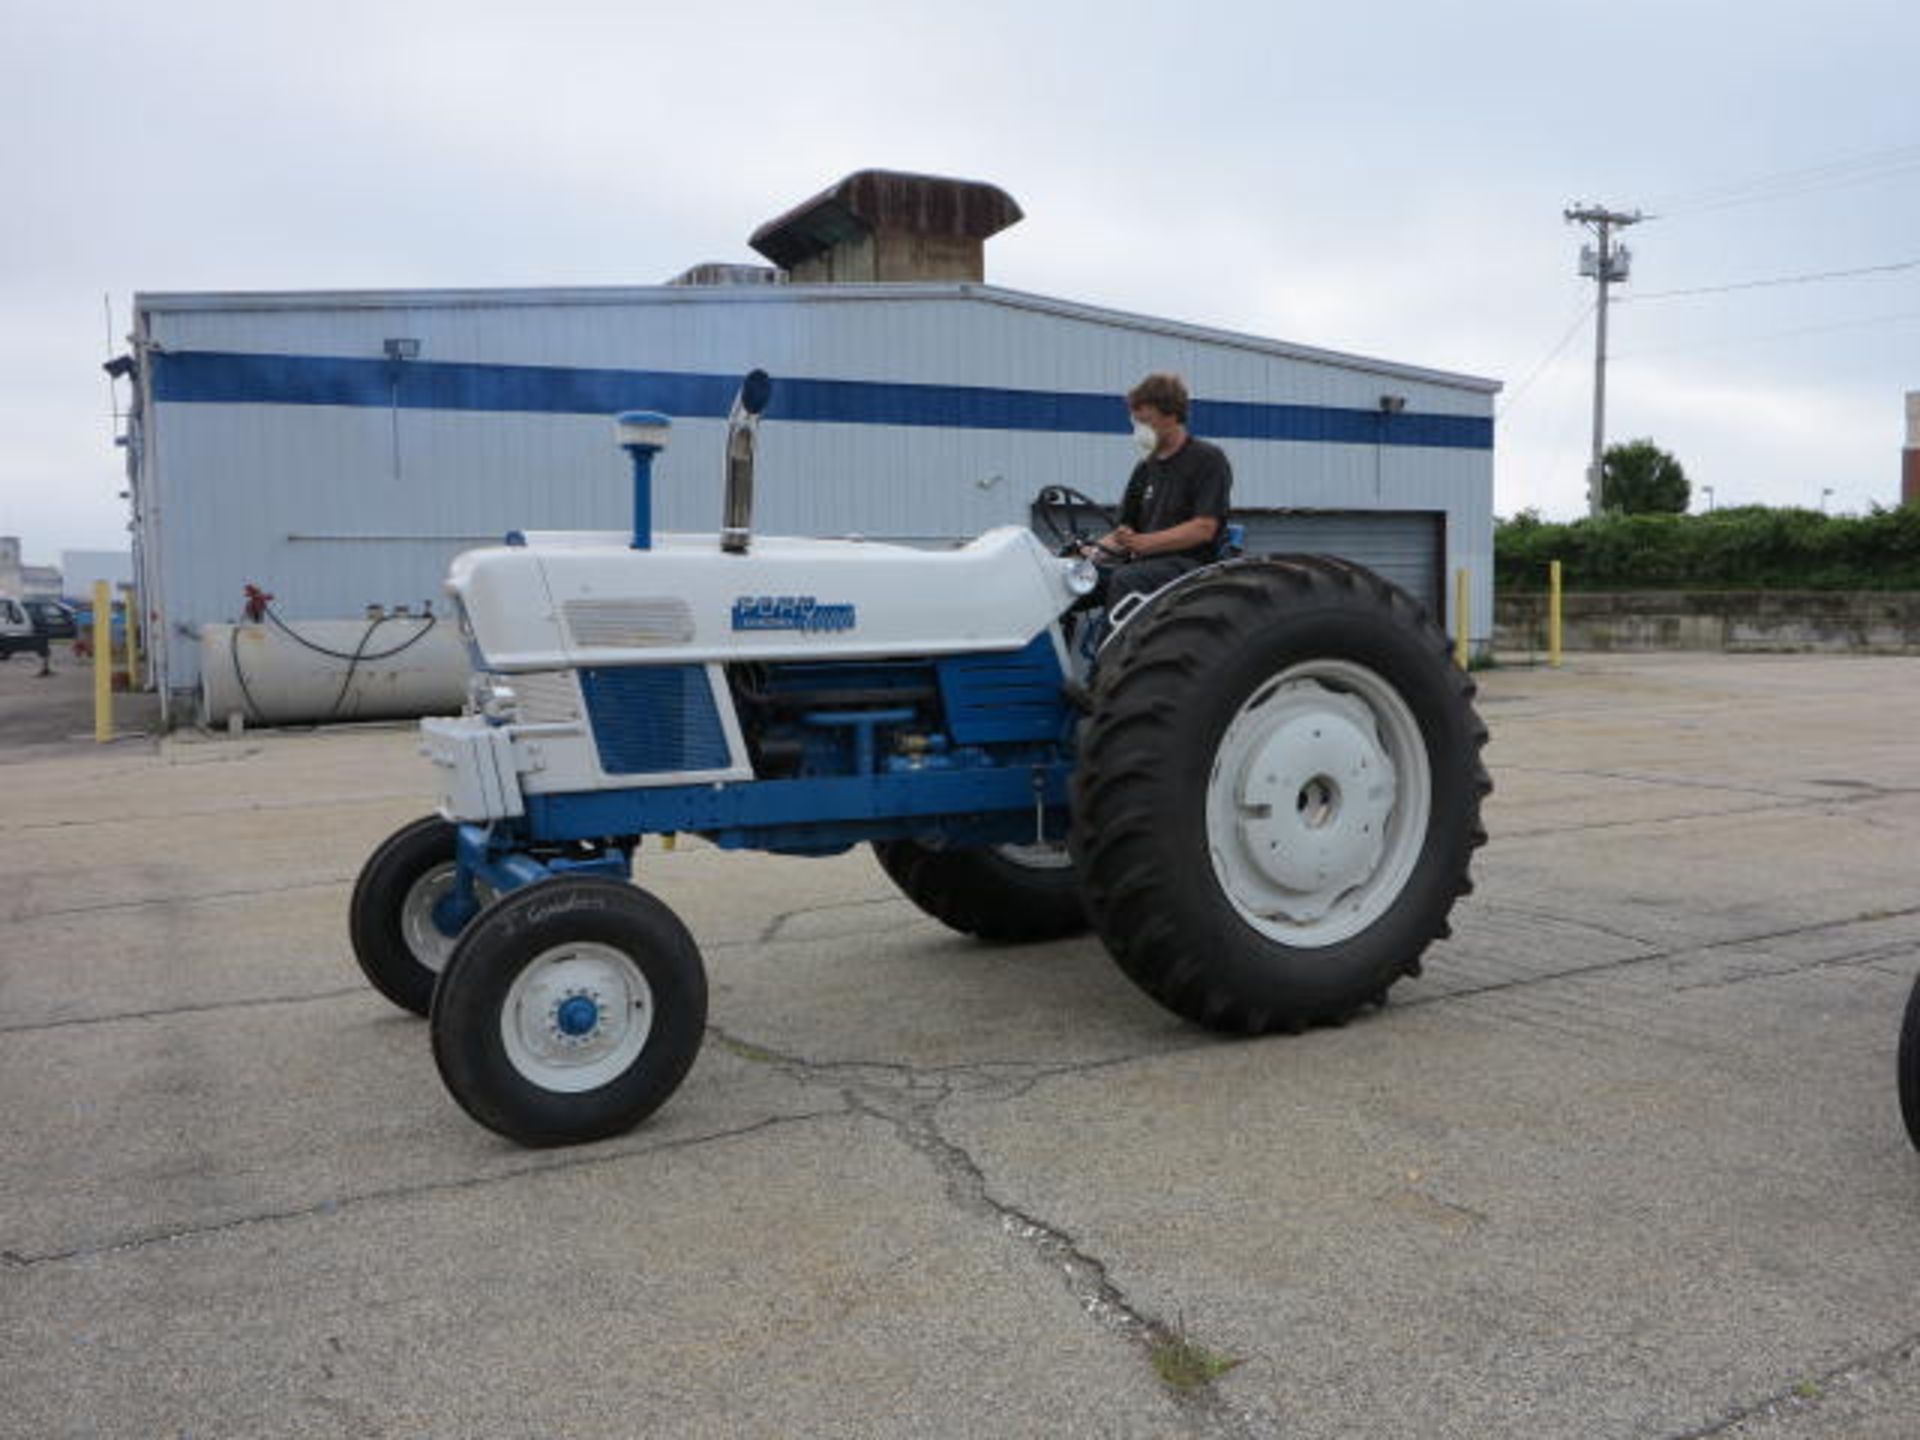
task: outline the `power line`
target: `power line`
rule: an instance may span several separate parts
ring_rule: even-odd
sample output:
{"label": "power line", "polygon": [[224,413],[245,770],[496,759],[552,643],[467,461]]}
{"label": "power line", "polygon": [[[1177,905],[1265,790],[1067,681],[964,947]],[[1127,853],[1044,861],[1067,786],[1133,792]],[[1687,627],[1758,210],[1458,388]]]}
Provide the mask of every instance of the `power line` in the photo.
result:
{"label": "power line", "polygon": [[1793,285],[1898,272],[1920,267],[1920,257],[1897,262],[1839,270],[1807,273],[1723,284],[1655,292],[1647,292],[1621,297],[1622,303],[1628,303]]}
{"label": "power line", "polygon": [[1521,382],[1506,394],[1496,413],[1496,419],[1505,419],[1528,390],[1564,351],[1594,310],[1596,301],[1584,301],[1565,331]]}
{"label": "power line", "polygon": [[1617,354],[1613,358],[1617,361],[1630,361],[1645,357],[1706,350],[1732,348],[1813,334],[1916,321],[1920,321],[1920,310],[1767,332],[1712,341],[1645,348]]}
{"label": "power line", "polygon": [[1742,180],[1659,197],[1651,203],[1664,217],[1797,197],[1815,191],[1894,177],[1920,167],[1920,145],[1910,144],[1764,174]]}

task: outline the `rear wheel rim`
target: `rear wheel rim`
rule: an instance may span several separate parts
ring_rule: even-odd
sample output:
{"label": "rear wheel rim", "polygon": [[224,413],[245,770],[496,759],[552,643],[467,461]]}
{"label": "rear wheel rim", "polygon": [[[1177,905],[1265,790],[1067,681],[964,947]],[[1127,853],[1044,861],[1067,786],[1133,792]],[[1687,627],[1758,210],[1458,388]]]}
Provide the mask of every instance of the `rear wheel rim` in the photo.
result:
{"label": "rear wheel rim", "polygon": [[1323,948],[1351,939],[1378,921],[1403,893],[1423,851],[1432,803],[1432,775],[1420,726],[1397,689],[1377,672],[1351,661],[1325,659],[1290,666],[1257,687],[1228,723],[1218,743],[1207,786],[1206,825],[1210,862],[1219,888],[1247,924],[1263,935],[1292,947]]}
{"label": "rear wheel rim", "polygon": [[1055,871],[1070,870],[1074,864],[1064,842],[1029,844],[1003,844],[994,847],[994,853],[1010,864],[1022,869],[1037,871]]}
{"label": "rear wheel rim", "polygon": [[545,1091],[574,1094],[600,1088],[627,1072],[646,1048],[656,1014],[652,989],[636,961],[623,950],[597,941],[554,946],[539,953],[515,977],[500,1012],[500,1031],[508,1062],[524,1080]]}

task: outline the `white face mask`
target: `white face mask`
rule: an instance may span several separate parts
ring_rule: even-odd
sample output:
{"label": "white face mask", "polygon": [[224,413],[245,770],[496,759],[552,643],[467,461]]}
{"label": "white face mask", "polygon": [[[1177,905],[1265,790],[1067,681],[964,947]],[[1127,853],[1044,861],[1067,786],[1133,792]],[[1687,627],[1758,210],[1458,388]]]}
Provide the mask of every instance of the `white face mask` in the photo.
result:
{"label": "white face mask", "polygon": [[1150,456],[1158,447],[1160,443],[1159,437],[1152,428],[1137,420],[1133,422],[1132,433],[1134,441],[1144,455]]}

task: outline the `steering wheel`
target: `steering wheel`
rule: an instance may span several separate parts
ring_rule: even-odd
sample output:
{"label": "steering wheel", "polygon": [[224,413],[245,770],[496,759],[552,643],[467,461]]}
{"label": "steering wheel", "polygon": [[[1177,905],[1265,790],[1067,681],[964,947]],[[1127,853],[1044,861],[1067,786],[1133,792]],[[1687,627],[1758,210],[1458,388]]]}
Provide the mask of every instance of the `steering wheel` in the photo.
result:
{"label": "steering wheel", "polygon": [[1085,534],[1078,525],[1081,512],[1091,511],[1099,515],[1106,525],[1106,533],[1118,527],[1118,520],[1106,506],[1077,490],[1066,486],[1048,486],[1041,491],[1034,502],[1035,514],[1061,555],[1078,554],[1083,546],[1095,546],[1116,560],[1128,558],[1124,553],[1098,543],[1097,537]]}

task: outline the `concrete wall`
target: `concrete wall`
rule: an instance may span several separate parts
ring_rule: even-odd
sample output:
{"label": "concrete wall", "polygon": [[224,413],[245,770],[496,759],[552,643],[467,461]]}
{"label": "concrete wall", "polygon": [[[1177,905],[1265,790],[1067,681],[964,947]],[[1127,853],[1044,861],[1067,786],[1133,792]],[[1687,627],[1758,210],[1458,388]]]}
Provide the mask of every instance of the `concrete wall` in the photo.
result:
{"label": "concrete wall", "polygon": [[[1567,594],[1563,602],[1563,646],[1569,650],[1668,650],[1920,654],[1920,593],[1767,591],[1763,592],[1648,592]],[[1503,652],[1542,650],[1546,647],[1546,595],[1502,595],[1497,602],[1495,644]]]}

